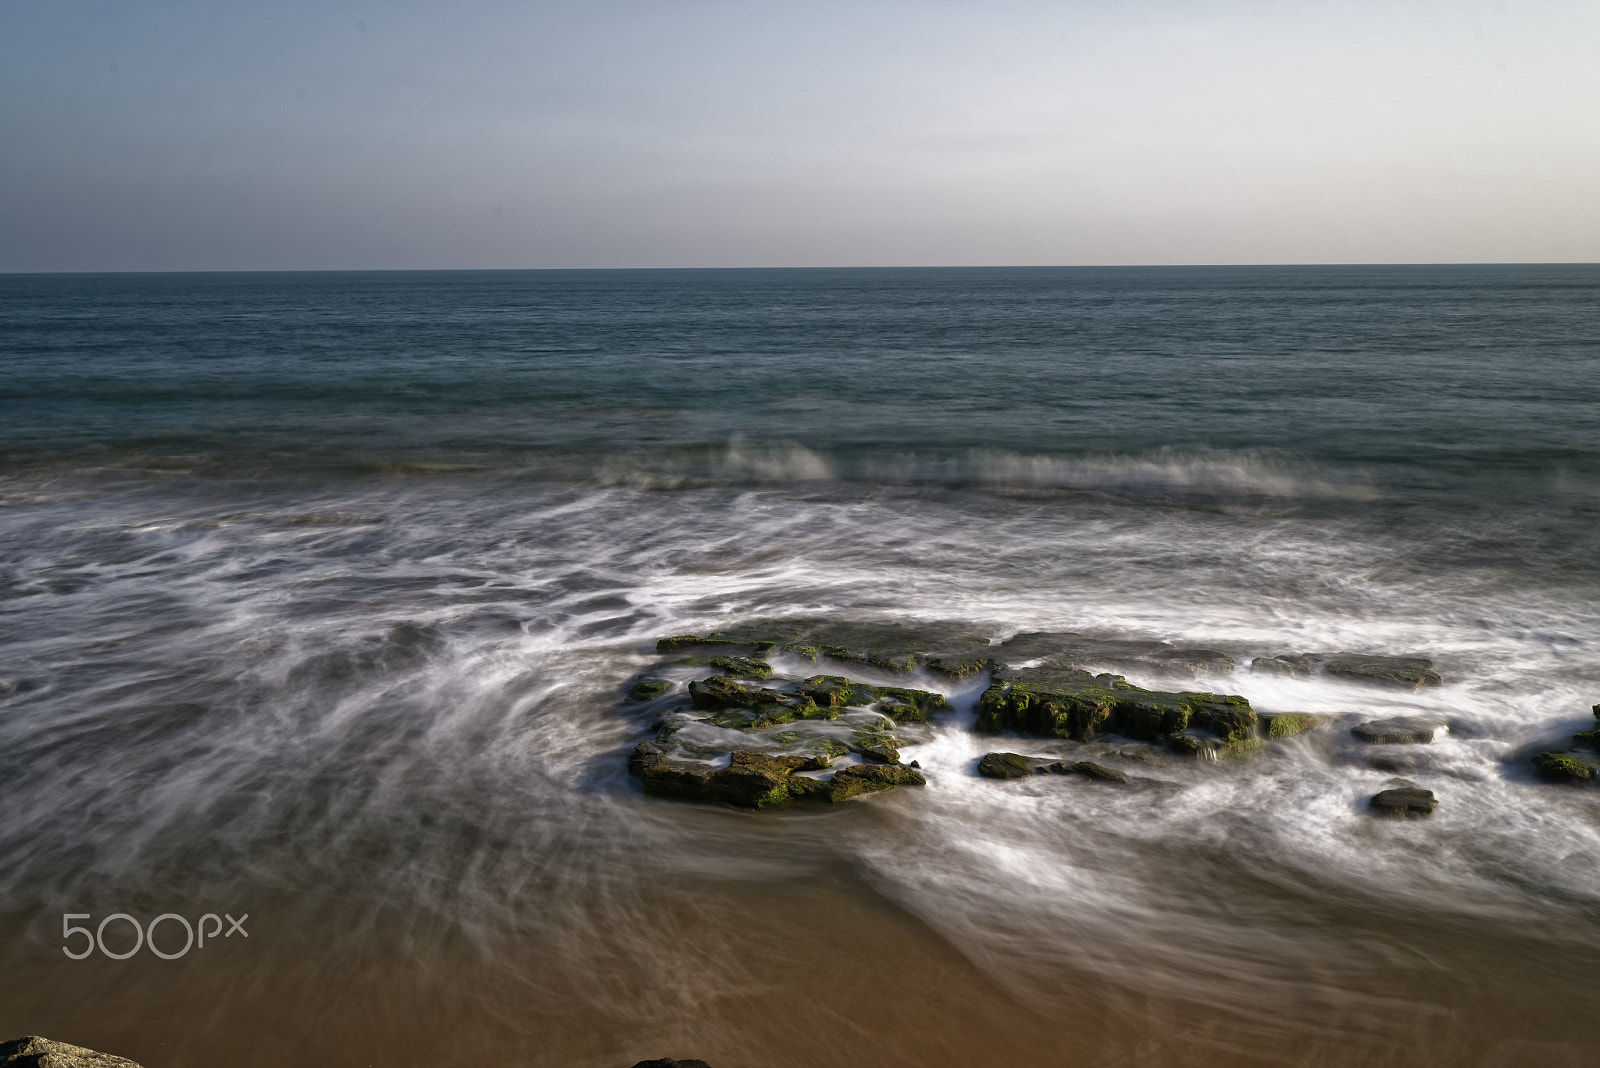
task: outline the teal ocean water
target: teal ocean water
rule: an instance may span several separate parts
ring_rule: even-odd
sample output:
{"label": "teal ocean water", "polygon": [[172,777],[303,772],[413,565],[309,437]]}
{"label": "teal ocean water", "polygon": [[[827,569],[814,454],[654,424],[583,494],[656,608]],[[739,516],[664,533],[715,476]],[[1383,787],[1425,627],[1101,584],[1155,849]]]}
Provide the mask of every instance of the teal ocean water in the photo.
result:
{"label": "teal ocean water", "polygon": [[[1021,1064],[1073,1043],[1091,1063],[1585,1064],[1600,926],[1600,792],[1539,782],[1527,756],[1590,726],[1600,678],[1600,267],[1451,267],[485,272],[0,277],[0,908],[11,966],[0,1030],[46,1033],[85,1019],[107,1047],[163,1064],[274,1063],[266,1037],[292,1019],[349,1063],[390,1039],[448,1064],[486,1051],[534,1064],[630,1064],[670,1035],[713,1064],[809,1064],[819,1027],[839,1064],[952,1063],[998,1049]],[[1241,765],[1166,768],[1160,796],[978,779],[972,765],[992,743],[966,730],[976,689],[945,685],[955,710],[917,757],[930,783],[819,813],[740,814],[645,798],[624,767],[651,722],[618,700],[661,636],[784,614],[904,622],[959,619],[995,639],[1048,629],[1229,651],[1241,666],[1202,683],[1270,710],[1322,712],[1331,725]],[[215,913],[232,906],[256,916],[250,947],[172,962],[62,959],[62,913]],[[1446,682],[1412,694],[1251,673],[1251,656],[1336,650],[1428,656]],[[1346,726],[1387,712],[1438,715],[1449,728],[1401,768],[1375,766]],[[1441,798],[1431,820],[1380,824],[1362,805],[1401,773]],[[892,1006],[828,999],[872,980],[887,953],[947,986],[903,988]],[[421,1037],[422,1004],[483,1038],[472,1051]],[[955,1022],[938,989],[975,1008]]]}

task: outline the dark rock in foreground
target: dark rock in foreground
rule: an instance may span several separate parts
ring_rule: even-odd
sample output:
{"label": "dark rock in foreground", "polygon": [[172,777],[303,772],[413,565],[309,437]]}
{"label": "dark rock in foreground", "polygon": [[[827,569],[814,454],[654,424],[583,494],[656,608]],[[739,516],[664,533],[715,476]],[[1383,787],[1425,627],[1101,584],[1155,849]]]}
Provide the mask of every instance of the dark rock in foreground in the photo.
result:
{"label": "dark rock in foreground", "polygon": [[1388,719],[1369,721],[1351,728],[1352,735],[1362,741],[1372,744],[1424,744],[1431,743],[1445,723],[1441,720],[1413,717],[1396,717]]}
{"label": "dark rock in foreground", "polygon": [[35,1036],[30,1036],[0,1044],[0,1068],[141,1068],[137,1063],[127,1059]]}
{"label": "dark rock in foreground", "polygon": [[648,1060],[637,1062],[631,1068],[710,1068],[706,1061],[697,1059],[675,1060],[671,1058],[662,1058],[654,1060]]}
{"label": "dark rock in foreground", "polygon": [[1431,815],[1439,803],[1431,791],[1410,787],[1403,787],[1383,791],[1372,797],[1368,805],[1374,813],[1395,818],[1419,818]]}
{"label": "dark rock in foreground", "polygon": [[[1258,748],[1257,717],[1244,697],[1206,693],[1149,691],[1128,683],[1123,677],[1109,674],[1093,675],[1080,669],[1049,663],[1021,670],[995,669],[990,686],[980,698],[976,730],[993,733],[1006,730],[1043,737],[1061,737],[1082,741],[1099,732],[1114,732],[1145,741],[1166,740],[1196,727],[1212,733],[1229,751],[1242,752]],[[1180,741],[1174,748],[1190,753],[1194,749]]]}

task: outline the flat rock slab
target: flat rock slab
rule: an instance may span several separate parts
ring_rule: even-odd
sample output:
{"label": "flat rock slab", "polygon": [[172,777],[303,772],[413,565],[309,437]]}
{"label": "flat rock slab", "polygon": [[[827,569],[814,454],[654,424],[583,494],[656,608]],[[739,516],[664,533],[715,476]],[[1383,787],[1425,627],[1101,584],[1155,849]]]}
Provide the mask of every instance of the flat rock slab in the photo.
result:
{"label": "flat rock slab", "polygon": [[36,1036],[28,1036],[0,1044],[0,1068],[142,1068],[135,1061]]}
{"label": "flat rock slab", "polygon": [[1252,673],[1291,676],[1308,676],[1318,673],[1375,684],[1413,689],[1442,683],[1442,676],[1433,669],[1433,660],[1422,657],[1394,656],[1351,653],[1326,654],[1282,654],[1271,657],[1256,657],[1251,662]]}
{"label": "flat rock slab", "polygon": [[1381,791],[1370,799],[1369,806],[1374,813],[1395,818],[1420,818],[1430,816],[1437,807],[1438,801],[1431,791],[1417,788],[1405,787]]}
{"label": "flat rock slab", "polygon": [[1121,772],[1090,761],[1067,761],[1028,756],[1007,752],[991,752],[979,760],[977,767],[978,773],[985,777],[997,779],[1023,779],[1042,774],[1078,774],[1097,782],[1125,785],[1130,782],[1130,777]]}
{"label": "flat rock slab", "polygon": [[1072,632],[1030,632],[1017,635],[996,647],[995,657],[1009,665],[1047,658],[1062,664],[1079,667],[1092,664],[1103,664],[1152,670],[1158,673],[1192,677],[1203,674],[1231,673],[1237,664],[1231,655],[1218,650],[1180,647],[1158,641],[1095,638]]}
{"label": "flat rock slab", "polygon": [[1442,720],[1413,717],[1396,717],[1388,719],[1369,721],[1351,728],[1352,735],[1362,741],[1371,744],[1430,744],[1445,724]]}
{"label": "flat rock slab", "polygon": [[752,621],[704,633],[680,635],[659,640],[656,652],[713,652],[731,655],[766,656],[777,650],[812,661],[822,656],[848,663],[860,663],[891,672],[908,673],[921,667],[954,678],[964,678],[987,670],[991,662],[990,640],[968,624],[943,622],[921,623],[912,626],[890,623],[854,623],[815,619],[783,619]]}

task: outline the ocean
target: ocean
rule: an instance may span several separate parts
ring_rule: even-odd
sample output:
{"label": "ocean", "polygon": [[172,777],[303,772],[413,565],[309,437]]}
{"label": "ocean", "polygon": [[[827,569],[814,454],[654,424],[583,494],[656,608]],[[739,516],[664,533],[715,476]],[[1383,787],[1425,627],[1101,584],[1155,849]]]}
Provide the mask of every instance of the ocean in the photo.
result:
{"label": "ocean", "polygon": [[[1593,727],[1600,663],[1600,266],[1353,267],[568,271],[0,276],[0,816],[1,1032],[45,1034],[168,1068],[226,1063],[618,1065],[665,1055],[729,1066],[996,1064],[1593,1065],[1593,1003],[1600,990],[1600,791],[1541,780],[1529,758]],[[949,699],[927,738],[905,748],[928,782],[835,805],[754,812],[646,796],[626,766],[658,712],[623,699],[666,636],[794,617],[909,625],[955,621],[995,642],[1037,630],[1222,650],[1237,664],[1184,685],[1325,719],[1246,758],[1134,768],[1160,789],[1115,790],[1049,775],[1002,783],[974,771],[986,751],[1046,752],[1045,742],[972,731],[983,679],[915,678]],[[1410,691],[1251,670],[1252,658],[1337,651],[1430,658],[1444,683]],[[172,960],[133,946],[133,926],[166,915],[165,952],[205,914],[249,919]],[[1367,747],[1348,728],[1387,715],[1433,716],[1448,725],[1430,745]],[[1377,820],[1366,800],[1402,778],[1438,796],[1431,818]],[[1170,686],[1156,674],[1118,666],[1131,684]]]}

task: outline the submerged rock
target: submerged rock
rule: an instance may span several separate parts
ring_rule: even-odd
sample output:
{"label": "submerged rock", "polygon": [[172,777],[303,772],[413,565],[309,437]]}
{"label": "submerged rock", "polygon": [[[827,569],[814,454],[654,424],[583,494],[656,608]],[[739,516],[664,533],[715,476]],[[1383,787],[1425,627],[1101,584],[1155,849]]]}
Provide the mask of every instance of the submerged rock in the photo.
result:
{"label": "submerged rock", "polygon": [[1074,632],[1031,632],[1017,635],[997,646],[997,657],[1010,664],[1045,658],[1065,666],[1081,667],[1086,665],[1103,664],[1148,669],[1158,673],[1189,676],[1232,673],[1236,664],[1233,657],[1217,650],[1177,647],[1165,642],[1153,641],[1091,638]]}
{"label": "submerged rock", "polygon": [[1258,657],[1251,659],[1251,673],[1287,676],[1311,676],[1315,667],[1315,661],[1310,655],[1281,655],[1272,657]]}
{"label": "submerged rock", "polygon": [[1417,717],[1395,717],[1387,719],[1368,721],[1351,728],[1351,734],[1359,740],[1372,744],[1430,744],[1445,724],[1442,720]]}
{"label": "submerged rock", "polygon": [[[1114,732],[1145,741],[1169,740],[1195,728],[1211,732],[1231,751],[1242,752],[1259,747],[1256,716],[1245,697],[1207,693],[1150,691],[1130,684],[1121,675],[1097,674],[1051,662],[1025,669],[995,669],[991,684],[980,699],[976,730],[992,733],[1007,730],[1043,737],[1062,737],[1082,741],[1099,732]],[[1191,747],[1180,741],[1178,751],[1193,751]]]}
{"label": "submerged rock", "polygon": [[0,1068],[141,1068],[136,1062],[123,1058],[37,1036],[29,1036],[0,1044]]}
{"label": "submerged rock", "polygon": [[1124,785],[1130,781],[1126,774],[1089,761],[1080,761],[1072,765],[1072,770],[1094,781]]}
{"label": "submerged rock", "polygon": [[981,776],[998,779],[1011,779],[1031,777],[1034,773],[1035,760],[1018,754],[1007,752],[990,752],[980,759],[977,766],[977,771]]}
{"label": "submerged rock", "polygon": [[774,675],[774,670],[769,663],[758,658],[746,656],[689,657],[684,663],[699,666],[709,666],[717,668],[722,675],[762,680],[771,679]]}
{"label": "submerged rock", "polygon": [[1427,658],[1345,653],[1327,654],[1282,654],[1270,657],[1255,657],[1251,662],[1252,673],[1306,677],[1320,672],[1328,675],[1372,683],[1410,688],[1442,684],[1442,678],[1433,668],[1433,662]]}
{"label": "submerged rock", "polygon": [[667,680],[655,679],[645,679],[633,684],[628,693],[628,699],[633,702],[645,702],[664,695],[672,690],[673,684]]}
{"label": "submerged rock", "polygon": [[951,623],[922,623],[914,626],[886,623],[853,623],[812,619],[788,619],[745,623],[699,635],[682,635],[660,640],[656,650],[663,653],[687,650],[713,650],[727,653],[766,656],[777,650],[811,661],[823,656],[842,662],[863,664],[894,672],[908,673],[920,667],[955,678],[963,678],[984,671],[990,664],[989,638],[972,633],[967,625]]}
{"label": "submerged rock", "polygon": [[1399,818],[1417,818],[1430,816],[1439,804],[1432,791],[1412,787],[1402,787],[1381,791],[1369,800],[1369,808],[1376,814]]}

